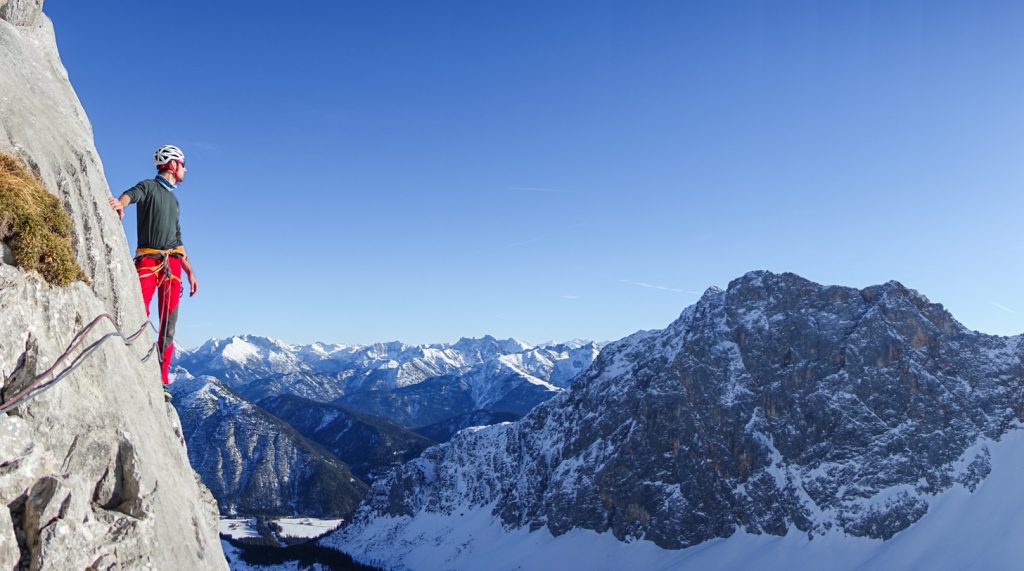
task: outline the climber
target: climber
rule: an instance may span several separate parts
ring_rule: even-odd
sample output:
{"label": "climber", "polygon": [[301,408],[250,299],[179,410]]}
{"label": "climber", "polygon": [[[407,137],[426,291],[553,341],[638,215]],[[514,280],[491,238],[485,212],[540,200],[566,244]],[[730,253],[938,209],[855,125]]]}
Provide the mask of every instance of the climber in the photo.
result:
{"label": "climber", "polygon": [[159,292],[158,305],[160,324],[158,344],[163,384],[169,384],[168,374],[181,292],[181,269],[187,273],[190,287],[190,297],[198,292],[198,284],[181,239],[178,201],[172,191],[184,180],[186,172],[184,153],[173,145],[164,145],[155,151],[154,160],[158,173],[155,178],[144,180],[122,194],[119,199],[109,198],[110,205],[123,221],[125,207],[132,203],[138,204],[136,265],[148,317],[154,290]]}

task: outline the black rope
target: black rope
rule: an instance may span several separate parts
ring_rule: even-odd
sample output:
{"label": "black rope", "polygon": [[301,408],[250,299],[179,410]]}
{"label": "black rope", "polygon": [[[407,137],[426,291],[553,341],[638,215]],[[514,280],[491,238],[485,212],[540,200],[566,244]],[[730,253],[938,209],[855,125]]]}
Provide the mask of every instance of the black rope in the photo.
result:
{"label": "black rope", "polygon": [[84,362],[85,358],[98,349],[101,344],[108,339],[117,336],[117,333],[108,333],[95,342],[90,345],[77,357],[72,362],[72,364],[65,368],[50,381],[35,388],[30,392],[21,398],[19,401],[8,406],[0,407],[0,413],[4,413],[9,409],[17,406],[38,396],[57,385],[60,381],[72,372]]}
{"label": "black rope", "polygon": [[[120,336],[125,346],[131,346],[142,333],[148,324],[155,331],[155,327],[148,318],[140,328],[130,335],[126,336],[118,330],[112,316],[105,313],[97,317],[73,337],[67,348],[54,362],[50,369],[35,377],[28,387],[16,395],[11,401],[0,404],[0,414],[4,414],[23,403],[35,398],[54,386],[69,375],[84,362],[87,357],[97,350],[106,340]],[[89,345],[66,367],[58,373],[49,381],[44,383],[39,382],[53,372],[54,367],[67,357],[81,341],[80,340],[104,318],[110,320],[115,325],[115,331],[104,335],[98,340]],[[139,361],[146,362],[152,355],[158,344],[154,341],[145,355]]]}

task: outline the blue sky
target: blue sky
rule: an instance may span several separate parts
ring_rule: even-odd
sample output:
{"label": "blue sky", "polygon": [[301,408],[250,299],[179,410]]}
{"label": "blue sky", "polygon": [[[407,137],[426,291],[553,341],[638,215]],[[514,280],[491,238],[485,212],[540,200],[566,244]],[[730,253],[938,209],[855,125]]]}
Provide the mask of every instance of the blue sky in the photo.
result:
{"label": "blue sky", "polygon": [[[895,279],[943,304],[966,326],[998,335],[1024,333],[1024,242],[1018,221],[1024,212],[1024,5],[1013,2],[777,2],[441,1],[305,2],[301,10],[278,3],[156,2],[48,0],[44,9],[54,22],[64,64],[92,122],[109,183],[116,194],[151,174],[152,149],[167,142],[184,148],[191,173],[180,191],[183,235],[200,279],[200,295],[184,301],[177,336],[185,346],[238,333],[267,335],[290,342],[436,342],[486,334],[535,342],[576,337],[605,340],[668,324],[709,285],[723,286],[749,270],[793,271],[817,282],[862,287]],[[134,243],[134,216],[125,225]]]}

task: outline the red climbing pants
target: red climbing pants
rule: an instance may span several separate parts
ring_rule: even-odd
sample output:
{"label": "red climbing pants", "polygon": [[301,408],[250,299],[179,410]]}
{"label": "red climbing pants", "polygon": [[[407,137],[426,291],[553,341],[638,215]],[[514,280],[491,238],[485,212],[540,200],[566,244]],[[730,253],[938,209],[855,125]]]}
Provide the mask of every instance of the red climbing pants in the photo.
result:
{"label": "red climbing pants", "polygon": [[163,384],[169,384],[168,374],[170,362],[173,352],[173,341],[182,287],[181,280],[181,259],[175,256],[168,256],[157,258],[143,256],[136,259],[136,269],[138,273],[144,302],[146,307],[147,316],[150,316],[150,305],[154,292],[158,293],[158,308],[160,321],[158,347],[160,357],[162,380]]}

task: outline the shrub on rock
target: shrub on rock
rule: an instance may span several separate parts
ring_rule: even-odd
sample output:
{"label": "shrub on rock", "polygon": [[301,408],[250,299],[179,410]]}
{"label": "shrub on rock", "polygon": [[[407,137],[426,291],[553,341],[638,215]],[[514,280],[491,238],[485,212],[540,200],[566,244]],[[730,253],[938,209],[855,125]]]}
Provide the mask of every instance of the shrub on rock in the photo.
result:
{"label": "shrub on rock", "polygon": [[27,170],[20,160],[0,152],[0,240],[8,244],[13,252],[14,264],[22,269],[38,271],[50,284],[64,287],[75,281],[88,281],[75,258],[71,242],[72,223],[69,215],[62,207],[57,197],[47,192],[40,181]]}

